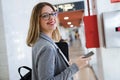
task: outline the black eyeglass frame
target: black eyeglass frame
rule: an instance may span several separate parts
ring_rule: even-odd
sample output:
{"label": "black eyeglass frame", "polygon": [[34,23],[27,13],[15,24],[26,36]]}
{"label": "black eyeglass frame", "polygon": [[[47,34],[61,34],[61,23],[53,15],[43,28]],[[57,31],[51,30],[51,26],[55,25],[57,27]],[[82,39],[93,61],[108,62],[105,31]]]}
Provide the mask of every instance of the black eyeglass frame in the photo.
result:
{"label": "black eyeglass frame", "polygon": [[57,17],[58,13],[59,12],[54,11],[56,12],[48,13],[44,13],[39,16],[45,20],[49,20],[51,16],[53,17]]}

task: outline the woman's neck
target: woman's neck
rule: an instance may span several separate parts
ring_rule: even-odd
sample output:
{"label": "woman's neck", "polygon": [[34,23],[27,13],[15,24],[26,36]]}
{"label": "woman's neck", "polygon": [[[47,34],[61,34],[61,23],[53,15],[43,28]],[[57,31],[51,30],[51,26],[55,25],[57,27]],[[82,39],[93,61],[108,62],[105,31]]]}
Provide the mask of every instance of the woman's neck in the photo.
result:
{"label": "woman's neck", "polygon": [[45,34],[52,39],[52,32],[42,32]]}

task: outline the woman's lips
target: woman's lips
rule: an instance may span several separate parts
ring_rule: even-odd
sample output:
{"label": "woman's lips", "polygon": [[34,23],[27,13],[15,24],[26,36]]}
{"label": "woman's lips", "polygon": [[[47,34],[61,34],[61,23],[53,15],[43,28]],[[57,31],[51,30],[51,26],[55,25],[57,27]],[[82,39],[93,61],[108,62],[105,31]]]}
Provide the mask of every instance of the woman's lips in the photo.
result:
{"label": "woman's lips", "polygon": [[55,23],[55,21],[50,21],[52,22],[47,22],[47,24],[54,25]]}

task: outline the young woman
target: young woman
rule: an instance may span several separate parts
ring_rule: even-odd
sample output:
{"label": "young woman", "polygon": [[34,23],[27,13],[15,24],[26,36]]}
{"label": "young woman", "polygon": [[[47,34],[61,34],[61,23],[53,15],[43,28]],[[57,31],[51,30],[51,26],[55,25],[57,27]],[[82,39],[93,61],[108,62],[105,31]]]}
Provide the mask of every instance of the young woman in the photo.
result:
{"label": "young woman", "polygon": [[69,64],[69,63],[61,51],[57,46],[54,41],[59,41],[60,37],[59,32],[57,26],[57,13],[53,6],[50,3],[44,2],[40,3],[38,3],[33,9],[31,16],[30,23],[30,25],[27,38],[27,45],[31,47],[32,47],[32,80],[73,80],[73,75],[80,69],[86,65],[87,65],[87,60],[88,62],[89,58],[82,58],[82,56],[77,59],[75,63],[71,64]]}

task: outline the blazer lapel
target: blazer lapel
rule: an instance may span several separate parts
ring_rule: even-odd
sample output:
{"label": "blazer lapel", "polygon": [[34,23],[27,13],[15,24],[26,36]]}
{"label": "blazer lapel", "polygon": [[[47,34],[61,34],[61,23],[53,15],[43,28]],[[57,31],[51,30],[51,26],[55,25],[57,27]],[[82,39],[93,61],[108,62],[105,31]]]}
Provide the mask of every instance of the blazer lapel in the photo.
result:
{"label": "blazer lapel", "polygon": [[58,48],[57,49],[58,51],[63,58],[67,64],[68,66],[69,64],[69,63],[67,59],[64,55],[62,51]]}
{"label": "blazer lapel", "polygon": [[52,42],[54,41],[43,33],[42,32],[40,36],[51,43],[51,44],[55,45],[54,46],[58,51],[65,61],[68,66],[69,64],[69,63],[67,59],[64,55],[63,53],[58,47],[55,43],[56,42]]}

